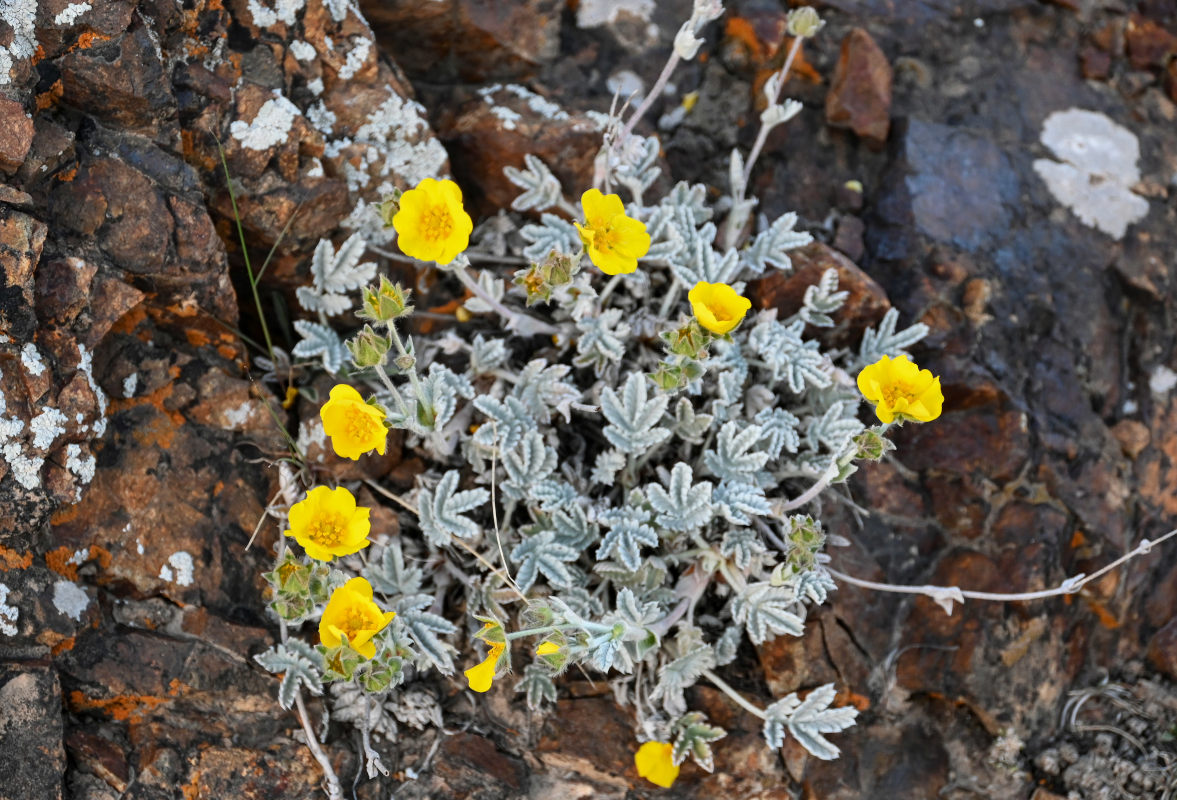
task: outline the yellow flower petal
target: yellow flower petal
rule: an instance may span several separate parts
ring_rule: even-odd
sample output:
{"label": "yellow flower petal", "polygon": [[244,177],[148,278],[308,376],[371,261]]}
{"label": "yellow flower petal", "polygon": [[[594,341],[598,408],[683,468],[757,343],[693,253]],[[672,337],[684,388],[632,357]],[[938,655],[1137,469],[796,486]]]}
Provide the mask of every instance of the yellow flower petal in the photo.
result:
{"label": "yellow flower petal", "polygon": [[381,455],[385,453],[387,433],[384,423],[384,415],[380,410],[366,403],[354,388],[345,384],[339,384],[332,388],[328,401],[320,410],[324,431],[331,438],[333,450],[341,457],[358,460],[360,456],[374,449]]}
{"label": "yellow flower petal", "polygon": [[673,747],[671,743],[650,741],[643,744],[635,754],[634,760],[638,775],[663,788],[670,788],[678,776],[681,768],[673,762]]}
{"label": "yellow flower petal", "polygon": [[294,538],[312,559],[327,561],[357,552],[370,544],[367,538],[370,532],[369,509],[357,507],[354,496],[345,488],[315,487],[308,492],[305,499],[291,507],[288,518],[290,527],[284,533]]}
{"label": "yellow flower petal", "polygon": [[923,422],[932,421],[941,415],[944,400],[939,377],[935,376],[928,370],[921,370],[905,356],[901,355],[895,359],[885,356],[862,370],[857,377],[857,384],[865,399],[876,405],[876,414],[881,422],[890,423],[897,418]]}
{"label": "yellow flower petal", "polygon": [[553,654],[559,652],[560,648],[555,642],[549,641],[545,641],[538,646],[536,650],[536,655],[541,656]]}
{"label": "yellow flower petal", "polygon": [[691,304],[693,312],[700,325],[709,331],[718,335],[724,335],[735,329],[741,323],[751,306],[751,302],[737,293],[728,284],[699,282],[688,292],[688,299]]}
{"label": "yellow flower petal", "polygon": [[497,668],[498,661],[505,648],[504,643],[492,643],[487,657],[479,664],[464,671],[470,689],[477,692],[484,693],[491,689]]}
{"label": "yellow flower petal", "polygon": [[448,264],[467,248],[473,227],[472,219],[464,210],[460,188],[452,181],[427,178],[401,196],[399,209],[391,221],[398,234],[398,243],[403,253],[423,261],[434,261],[440,264]]}
{"label": "yellow flower petal", "polygon": [[636,270],[638,260],[649,252],[650,238],[643,222],[626,216],[622,200],[616,194],[604,195],[596,188],[587,190],[582,196],[581,203],[585,214],[586,224],[574,223],[592,263],[605,273],[611,275],[632,273]]}
{"label": "yellow flower petal", "polygon": [[395,612],[383,612],[373,600],[372,587],[365,578],[353,578],[333,592],[322,615],[319,625],[320,640],[326,647],[338,647],[346,640],[362,657],[370,659],[375,656],[376,647],[372,639],[385,628],[395,616]]}

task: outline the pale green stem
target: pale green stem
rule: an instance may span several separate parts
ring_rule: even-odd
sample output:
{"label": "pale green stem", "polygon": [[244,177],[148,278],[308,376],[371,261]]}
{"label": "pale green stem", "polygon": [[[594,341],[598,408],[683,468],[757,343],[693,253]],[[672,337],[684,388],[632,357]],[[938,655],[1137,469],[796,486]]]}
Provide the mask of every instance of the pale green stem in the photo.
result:
{"label": "pale green stem", "polygon": [[[406,371],[414,391],[415,405],[424,410],[427,418],[426,425],[433,425],[433,412],[431,408],[427,408],[424,403],[424,394],[419,379],[415,363]],[[389,320],[385,323],[398,353],[402,356],[408,356],[409,354],[399,334],[393,321]]]}
{"label": "pale green stem", "polygon": [[763,720],[767,719],[766,713],[760,708],[746,699],[732,687],[723,680],[711,670],[704,670],[701,674],[722,691],[738,705],[755,716]]}

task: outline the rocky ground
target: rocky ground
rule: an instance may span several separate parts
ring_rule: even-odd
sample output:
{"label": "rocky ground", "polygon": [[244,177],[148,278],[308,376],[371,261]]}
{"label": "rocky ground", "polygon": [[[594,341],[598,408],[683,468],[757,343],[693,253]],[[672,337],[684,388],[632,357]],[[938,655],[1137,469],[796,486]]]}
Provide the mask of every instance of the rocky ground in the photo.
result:
{"label": "rocky ground", "polygon": [[[222,146],[255,267],[278,242],[259,292],[279,345],[291,344],[287,310],[318,238],[377,229],[369,202],[447,165],[483,213],[514,196],[500,169],[534,151],[554,167],[570,192],[587,185],[600,134],[585,111],[606,109],[615,86],[650,86],[690,3],[586,0],[363,0],[360,13],[342,0],[97,0],[0,2],[0,81],[0,602],[0,800],[318,797],[319,774],[267,675],[250,660],[277,635],[263,611],[259,576],[277,532],[269,525],[245,548],[273,492],[284,441],[266,410],[249,338],[261,336],[218,148]],[[799,259],[808,275],[834,264],[854,291],[853,320],[865,325],[891,304],[933,329],[916,358],[944,378],[947,411],[937,424],[901,430],[897,461],[862,470],[852,488],[870,518],[836,506],[825,519],[853,545],[833,553],[835,567],[868,579],[1030,592],[1100,567],[1177,520],[1177,2],[1163,0],[824,0],[827,28],[807,47],[787,90],[806,110],[772,137],[752,180],[767,215],[796,209],[819,240]],[[1022,604],[968,604],[948,616],[930,601],[841,589],[802,637],[742,652],[738,689],[761,699],[833,680],[865,711],[833,764],[763,748],[756,723],[714,690],[697,688],[690,699],[728,729],[711,776],[688,766],[670,796],[689,798],[1100,798],[1173,796],[1177,673],[1177,547],[1166,547],[1064,599]],[[473,703],[456,681],[425,686],[461,725],[380,744],[393,775],[356,784],[357,798],[653,797],[661,794],[634,774],[628,718],[602,686],[568,678],[554,713],[531,716],[504,690]],[[775,0],[731,0],[698,60],[682,68],[652,121],[697,91],[697,103],[662,135],[668,174],[724,187],[729,148],[753,142],[761,82],[783,61],[784,4]],[[358,772],[352,728],[334,723],[326,747],[347,784]],[[1113,132],[1111,151],[1051,138],[1048,117],[1071,108],[1067,131]],[[415,467],[395,450],[365,473],[408,485]],[[797,303],[798,278],[759,285],[761,303]],[[420,286],[437,323],[454,309],[446,286]],[[305,398],[291,409],[290,430],[316,413]],[[318,469],[345,474],[320,447]]]}

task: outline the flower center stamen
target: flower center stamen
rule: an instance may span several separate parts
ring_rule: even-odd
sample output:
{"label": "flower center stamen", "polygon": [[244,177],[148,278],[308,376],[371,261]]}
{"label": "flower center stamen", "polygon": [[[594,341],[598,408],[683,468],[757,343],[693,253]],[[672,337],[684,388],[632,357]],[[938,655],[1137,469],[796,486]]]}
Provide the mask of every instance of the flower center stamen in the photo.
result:
{"label": "flower center stamen", "polygon": [[420,231],[423,238],[432,241],[440,241],[448,238],[453,230],[453,219],[447,208],[442,205],[434,205],[422,214]]}
{"label": "flower center stamen", "polygon": [[345,522],[342,515],[334,512],[322,512],[308,525],[308,535],[311,540],[320,546],[329,547],[337,546],[342,542],[346,528]]}
{"label": "flower center stamen", "polygon": [[348,415],[346,428],[348,436],[360,441],[366,441],[376,435],[378,423],[368,414],[364,413],[362,409],[350,409]]}
{"label": "flower center stamen", "polygon": [[598,230],[594,230],[594,247],[598,250],[605,252],[612,252],[616,247],[619,237],[619,233],[612,226],[605,224]]}

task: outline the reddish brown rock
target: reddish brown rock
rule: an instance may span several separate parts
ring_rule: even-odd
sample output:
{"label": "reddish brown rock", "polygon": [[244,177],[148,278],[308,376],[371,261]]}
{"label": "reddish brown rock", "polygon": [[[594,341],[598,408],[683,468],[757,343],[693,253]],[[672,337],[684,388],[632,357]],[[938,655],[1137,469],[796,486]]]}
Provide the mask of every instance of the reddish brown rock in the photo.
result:
{"label": "reddish brown rock", "polygon": [[780,318],[795,314],[802,306],[805,293],[810,286],[817,284],[827,269],[837,270],[839,291],[849,291],[846,302],[834,316],[837,326],[833,329],[810,328],[810,334],[818,333],[832,343],[844,344],[860,337],[862,330],[877,323],[891,306],[881,286],[843,254],[823,243],[815,242],[789,252],[794,271],[787,273],[772,269],[762,277],[750,282],[748,291],[755,308],[777,308]]}
{"label": "reddish brown rock", "polygon": [[826,102],[826,120],[831,126],[851,129],[873,147],[881,147],[887,138],[890,126],[890,111],[892,92],[892,69],[886,57],[867,31],[856,27],[843,39],[840,56]]}
{"label": "reddish brown rock", "polygon": [[1129,22],[1125,30],[1125,38],[1129,61],[1134,69],[1140,70],[1164,67],[1171,56],[1177,53],[1177,36],[1167,30],[1156,22],[1138,17],[1133,17]]}
{"label": "reddish brown rock", "polygon": [[24,162],[33,140],[34,126],[32,119],[26,112],[22,104],[7,98],[0,97],[0,170],[10,174],[16,171]]}
{"label": "reddish brown rock", "polygon": [[414,0],[363,0],[361,6],[381,44],[409,74],[435,81],[448,74],[473,82],[523,77],[554,58],[559,46],[561,3],[556,0],[445,0],[423,4]]}
{"label": "reddish brown rock", "polygon": [[545,162],[561,182],[567,196],[575,198],[592,185],[592,164],[601,144],[602,133],[597,123],[580,114],[566,111],[534,92],[515,85],[497,89],[493,86],[480,90],[478,99],[470,102],[455,119],[442,125],[439,135],[450,151],[455,173],[465,184],[477,188],[472,199],[488,212],[509,206],[522,191],[503,175],[504,166],[524,167],[524,154],[531,153]]}
{"label": "reddish brown rock", "polygon": [[1151,440],[1151,435],[1147,427],[1139,421],[1130,419],[1125,419],[1116,423],[1110,430],[1120,446],[1124,454],[1129,458],[1136,459],[1139,455],[1149,444]]}
{"label": "reddish brown rock", "polygon": [[1148,647],[1148,659],[1153,666],[1172,680],[1177,680],[1177,618],[1173,618],[1152,637]]}
{"label": "reddish brown rock", "polygon": [[1111,57],[1106,51],[1089,46],[1083,48],[1080,53],[1080,66],[1084,78],[1090,80],[1106,80],[1110,74],[1111,64]]}

